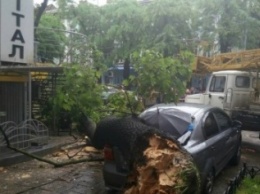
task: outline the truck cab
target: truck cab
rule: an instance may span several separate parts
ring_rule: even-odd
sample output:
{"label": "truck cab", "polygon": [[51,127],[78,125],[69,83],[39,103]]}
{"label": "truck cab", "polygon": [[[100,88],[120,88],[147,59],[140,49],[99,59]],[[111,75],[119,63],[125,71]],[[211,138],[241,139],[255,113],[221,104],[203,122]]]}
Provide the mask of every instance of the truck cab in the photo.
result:
{"label": "truck cab", "polygon": [[[211,75],[205,91],[204,93],[189,95],[185,96],[185,102],[207,104],[218,107],[226,111],[229,115],[234,117],[234,115],[241,111],[249,111],[252,103],[253,102],[259,103],[259,88],[256,83],[258,83],[256,73],[244,71],[231,70],[222,71],[214,72]],[[260,116],[260,105],[255,111],[259,112]]]}

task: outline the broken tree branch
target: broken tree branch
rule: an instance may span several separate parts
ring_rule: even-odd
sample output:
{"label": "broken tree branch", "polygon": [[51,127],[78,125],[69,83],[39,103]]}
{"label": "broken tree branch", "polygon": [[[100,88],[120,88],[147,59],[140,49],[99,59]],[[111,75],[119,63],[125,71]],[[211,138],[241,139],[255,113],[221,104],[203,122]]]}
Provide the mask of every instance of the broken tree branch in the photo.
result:
{"label": "broken tree branch", "polygon": [[73,155],[69,155],[69,154],[70,153],[66,152],[66,156],[70,159],[75,157],[76,156],[81,152],[83,152],[81,151],[85,148],[83,147],[81,148],[79,149],[81,150],[79,150],[75,153]]}
{"label": "broken tree branch", "polygon": [[29,153],[25,151],[11,146],[10,142],[8,138],[8,137],[0,125],[0,130],[3,135],[7,145],[7,149],[8,148],[16,152],[21,153],[29,157],[40,161],[43,162],[53,165],[55,167],[62,167],[67,165],[80,163],[85,162],[92,162],[96,161],[97,162],[105,160],[102,158],[84,158],[76,160],[74,159],[63,162],[58,162],[58,163],[48,159],[42,158],[34,154]]}

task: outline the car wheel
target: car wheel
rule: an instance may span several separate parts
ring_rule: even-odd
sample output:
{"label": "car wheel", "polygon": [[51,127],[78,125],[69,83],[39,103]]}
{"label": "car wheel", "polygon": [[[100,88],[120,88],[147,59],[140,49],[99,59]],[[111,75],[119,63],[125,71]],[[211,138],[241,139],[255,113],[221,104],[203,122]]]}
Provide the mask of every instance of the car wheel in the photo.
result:
{"label": "car wheel", "polygon": [[211,194],[213,190],[214,178],[214,174],[213,170],[212,170],[208,172],[205,180],[204,188],[202,193],[205,194]]}
{"label": "car wheel", "polygon": [[241,145],[238,145],[238,147],[234,155],[231,159],[230,163],[233,165],[238,165],[240,163],[241,153]]}

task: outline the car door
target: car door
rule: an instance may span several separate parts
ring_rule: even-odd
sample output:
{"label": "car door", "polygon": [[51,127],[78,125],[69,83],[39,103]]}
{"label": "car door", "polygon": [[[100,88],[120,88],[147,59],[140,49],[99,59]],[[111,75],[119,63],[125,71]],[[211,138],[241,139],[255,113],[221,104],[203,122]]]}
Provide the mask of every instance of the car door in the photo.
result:
{"label": "car door", "polygon": [[221,146],[221,148],[223,151],[223,159],[220,164],[220,168],[222,168],[226,166],[226,165],[230,160],[234,154],[236,149],[238,135],[237,134],[238,132],[239,131],[232,127],[232,123],[230,118],[224,111],[220,110],[215,110],[214,109],[213,114],[216,120],[220,130],[220,132],[218,136],[224,140],[224,142]]}
{"label": "car door", "polygon": [[218,169],[221,167],[222,160],[224,156],[223,144],[225,143],[225,140],[221,134],[220,136],[220,131],[214,115],[212,112],[213,111],[209,111],[205,116],[203,120],[203,125],[202,129],[204,134],[205,139],[206,151],[206,155],[205,157],[212,160],[215,168]]}
{"label": "car door", "polygon": [[208,93],[209,99],[209,104],[213,106],[218,107],[222,109],[223,109],[223,105],[225,97],[225,90],[226,80],[226,76],[220,75],[222,76],[216,76],[216,75],[212,77],[209,88],[209,95]]}

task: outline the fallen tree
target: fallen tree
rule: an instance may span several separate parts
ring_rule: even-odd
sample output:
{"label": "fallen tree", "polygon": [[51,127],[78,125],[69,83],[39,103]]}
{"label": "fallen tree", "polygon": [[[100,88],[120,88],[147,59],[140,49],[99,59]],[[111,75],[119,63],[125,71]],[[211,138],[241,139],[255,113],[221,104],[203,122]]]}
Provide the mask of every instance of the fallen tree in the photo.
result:
{"label": "fallen tree", "polygon": [[147,125],[142,121],[140,119],[131,117],[123,118],[117,118],[116,117],[104,119],[98,124],[92,139],[93,146],[98,149],[102,149],[107,144],[118,147],[126,161],[129,163],[130,171],[125,185],[123,190],[125,194],[156,194],[161,193],[159,194],[199,193],[200,189],[200,180],[198,171],[191,156],[178,142],[178,141],[157,129]]}

